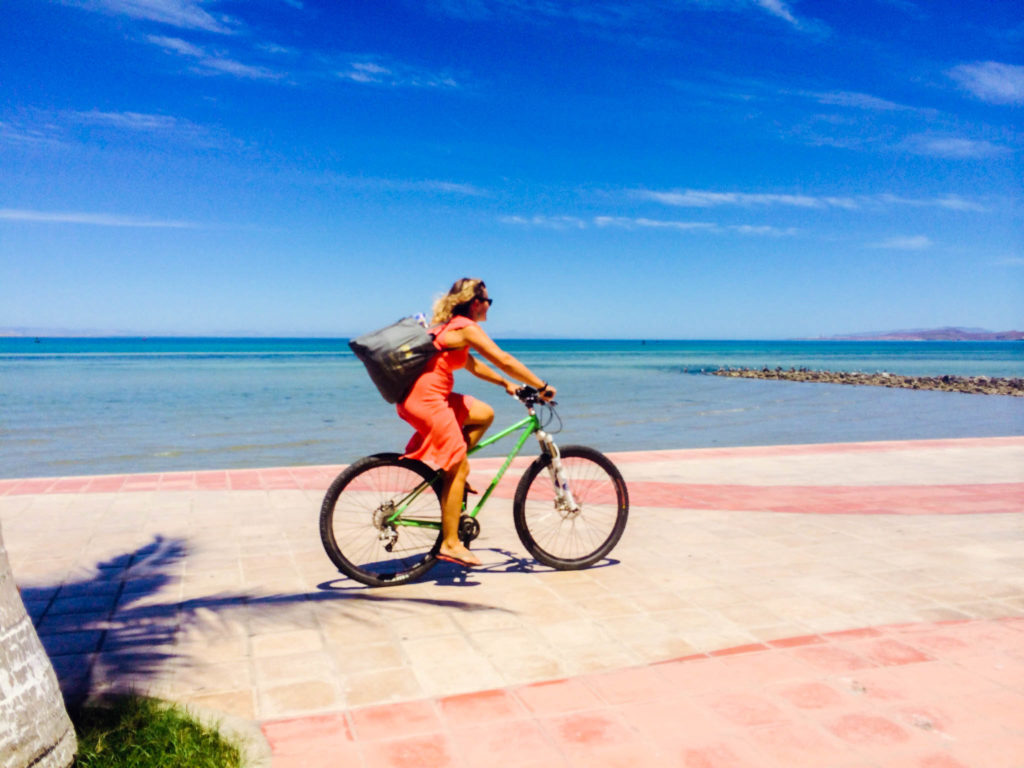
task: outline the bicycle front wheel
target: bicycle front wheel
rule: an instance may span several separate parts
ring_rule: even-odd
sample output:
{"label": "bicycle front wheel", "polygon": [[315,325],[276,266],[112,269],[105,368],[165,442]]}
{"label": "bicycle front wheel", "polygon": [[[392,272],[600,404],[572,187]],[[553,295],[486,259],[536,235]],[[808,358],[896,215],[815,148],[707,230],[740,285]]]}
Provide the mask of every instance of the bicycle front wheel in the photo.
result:
{"label": "bicycle front wheel", "polygon": [[628,518],[628,494],[624,480],[615,465],[605,456],[596,450],[581,446],[568,446],[560,451],[562,469],[570,494],[556,492],[551,456],[545,453],[533,462],[519,482],[514,501],[514,521],[517,532],[526,549],[541,563],[560,570],[580,569],[591,565],[607,555],[621,538]]}
{"label": "bicycle front wheel", "polygon": [[[441,540],[441,479],[437,471],[418,461],[400,458],[399,454],[379,454],[360,459],[341,472],[328,489],[322,504],[320,519],[320,534],[326,552],[334,564],[346,575],[368,586],[398,585],[419,577],[436,562],[434,557]],[[405,504],[401,522],[387,522]]]}

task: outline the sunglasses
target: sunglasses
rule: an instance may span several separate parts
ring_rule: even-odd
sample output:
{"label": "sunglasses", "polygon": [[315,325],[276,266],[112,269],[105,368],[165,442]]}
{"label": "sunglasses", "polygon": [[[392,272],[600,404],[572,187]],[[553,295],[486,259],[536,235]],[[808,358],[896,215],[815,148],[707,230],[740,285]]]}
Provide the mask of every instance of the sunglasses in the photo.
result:
{"label": "sunglasses", "polygon": [[479,301],[486,303],[489,306],[494,303],[492,298],[484,298],[476,297],[476,300]]}

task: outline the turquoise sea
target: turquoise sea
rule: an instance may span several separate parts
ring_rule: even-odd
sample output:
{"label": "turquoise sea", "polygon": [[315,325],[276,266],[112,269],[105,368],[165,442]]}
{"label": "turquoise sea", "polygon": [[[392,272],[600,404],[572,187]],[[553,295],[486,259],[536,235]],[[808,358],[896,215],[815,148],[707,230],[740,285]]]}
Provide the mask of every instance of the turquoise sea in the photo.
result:
{"label": "turquoise sea", "polygon": [[[0,478],[346,463],[363,454],[403,447],[410,430],[380,397],[343,339],[77,338],[0,338]],[[924,375],[976,375],[1024,377],[1024,342],[677,341],[509,340],[499,342],[559,389],[560,443],[587,443],[605,451],[1007,435],[1024,435],[1024,398],[718,378],[701,373],[721,367],[792,367]],[[521,406],[496,388],[462,372],[456,388],[487,399],[497,409],[497,425],[520,417]]]}

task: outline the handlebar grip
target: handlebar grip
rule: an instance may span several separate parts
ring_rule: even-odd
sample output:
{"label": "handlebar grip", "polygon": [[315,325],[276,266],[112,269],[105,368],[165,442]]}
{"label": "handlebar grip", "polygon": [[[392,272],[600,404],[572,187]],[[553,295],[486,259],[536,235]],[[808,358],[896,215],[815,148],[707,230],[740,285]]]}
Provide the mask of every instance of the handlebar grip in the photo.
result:
{"label": "handlebar grip", "polygon": [[550,400],[546,400],[541,397],[541,391],[528,385],[524,385],[517,390],[515,395],[522,403],[529,405],[533,405],[539,403],[543,403],[549,405],[557,405],[556,401]]}

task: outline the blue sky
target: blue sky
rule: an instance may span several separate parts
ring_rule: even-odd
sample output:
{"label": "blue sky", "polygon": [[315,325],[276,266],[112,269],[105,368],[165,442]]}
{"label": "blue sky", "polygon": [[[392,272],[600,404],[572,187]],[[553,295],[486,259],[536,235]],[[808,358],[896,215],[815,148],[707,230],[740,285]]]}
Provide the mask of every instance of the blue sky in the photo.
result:
{"label": "blue sky", "polygon": [[711,0],[562,2],[558,0],[246,0],[5,0],[0,52],[0,329],[155,334],[349,335],[422,310],[458,276],[483,276],[496,299],[488,329],[496,337],[772,338],[956,325],[1002,330],[1024,327],[1024,237],[1021,158],[1024,105],[1024,12],[1018,0],[966,3],[961,0]]}

